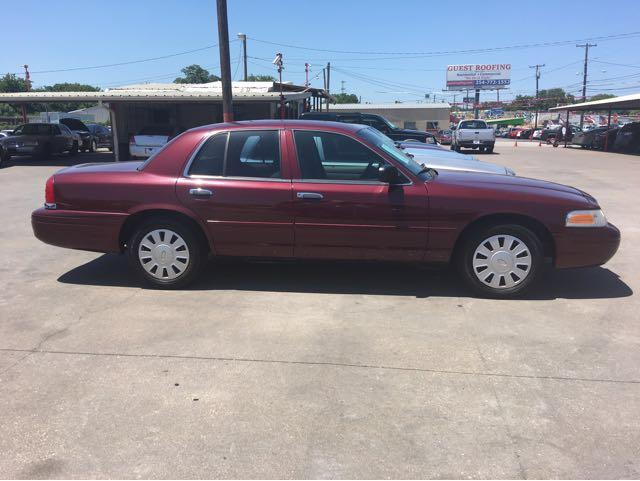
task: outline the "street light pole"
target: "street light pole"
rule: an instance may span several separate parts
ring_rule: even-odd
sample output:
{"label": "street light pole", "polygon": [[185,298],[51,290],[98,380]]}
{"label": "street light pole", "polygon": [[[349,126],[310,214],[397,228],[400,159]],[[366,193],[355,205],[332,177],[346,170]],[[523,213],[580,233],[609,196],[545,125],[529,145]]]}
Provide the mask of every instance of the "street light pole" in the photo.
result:
{"label": "street light pole", "polygon": [[244,82],[248,81],[247,59],[247,38],[246,34],[240,33],[238,33],[237,36],[242,42],[243,47],[243,51],[244,73]]}
{"label": "street light pole", "polygon": [[280,117],[283,121],[285,117],[285,105],[283,92],[282,77],[282,70],[284,69],[283,64],[282,53],[277,53],[275,58],[272,63],[276,65],[279,76],[280,98]]}
{"label": "street light pole", "polygon": [[217,16],[219,45],[220,61],[222,88],[223,122],[233,122],[233,108],[232,89],[230,65],[229,42],[227,12],[227,4],[226,0],[216,0],[217,8]]}

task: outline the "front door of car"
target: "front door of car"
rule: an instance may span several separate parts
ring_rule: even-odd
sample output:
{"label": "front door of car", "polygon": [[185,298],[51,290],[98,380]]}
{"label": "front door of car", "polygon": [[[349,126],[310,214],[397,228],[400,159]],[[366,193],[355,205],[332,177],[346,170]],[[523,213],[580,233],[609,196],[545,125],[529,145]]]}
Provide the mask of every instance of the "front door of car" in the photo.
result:
{"label": "front door of car", "polygon": [[293,132],[300,174],[293,180],[295,223],[295,256],[305,258],[361,259],[416,261],[424,259],[428,236],[428,199],[424,183],[412,183],[408,177],[402,175],[398,183],[392,184],[378,181],[379,169],[390,163],[377,153],[359,141],[347,135],[319,131],[297,130]]}
{"label": "front door of car", "polygon": [[291,180],[284,175],[281,167],[280,134],[278,130],[236,130],[215,134],[204,141],[188,165],[184,174],[176,183],[177,195],[181,202],[196,214],[206,226],[217,255],[256,257],[291,257],[293,253],[293,218],[291,210],[292,193]]}

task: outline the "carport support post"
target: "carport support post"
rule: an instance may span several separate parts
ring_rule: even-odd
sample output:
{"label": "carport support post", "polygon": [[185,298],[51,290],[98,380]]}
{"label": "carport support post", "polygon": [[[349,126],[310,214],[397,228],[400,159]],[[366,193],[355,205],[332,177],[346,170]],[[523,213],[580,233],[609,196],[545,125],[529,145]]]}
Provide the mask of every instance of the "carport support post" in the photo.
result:
{"label": "carport support post", "polygon": [[564,147],[566,148],[568,144],[568,139],[567,139],[569,132],[570,127],[569,120],[569,116],[570,112],[571,111],[567,110],[566,119],[565,129],[566,133],[564,137]]}
{"label": "carport support post", "polygon": [[109,110],[110,120],[112,132],[113,145],[115,161],[120,161],[120,148],[118,136],[118,132],[116,118],[117,118],[115,110],[115,105],[109,103]]}
{"label": "carport support post", "polygon": [[611,126],[611,109],[609,109],[608,114],[607,126],[607,130],[605,133],[605,140],[603,150],[606,152],[608,149],[608,131],[610,130]]}

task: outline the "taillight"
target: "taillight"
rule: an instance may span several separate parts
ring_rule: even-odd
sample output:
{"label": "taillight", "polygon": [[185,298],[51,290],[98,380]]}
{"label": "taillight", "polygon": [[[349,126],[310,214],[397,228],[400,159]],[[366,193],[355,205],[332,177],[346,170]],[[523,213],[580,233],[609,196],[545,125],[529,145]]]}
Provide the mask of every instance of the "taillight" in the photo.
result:
{"label": "taillight", "polygon": [[45,207],[49,209],[55,209],[56,207],[55,195],[54,186],[54,176],[50,176],[46,182],[45,189]]}

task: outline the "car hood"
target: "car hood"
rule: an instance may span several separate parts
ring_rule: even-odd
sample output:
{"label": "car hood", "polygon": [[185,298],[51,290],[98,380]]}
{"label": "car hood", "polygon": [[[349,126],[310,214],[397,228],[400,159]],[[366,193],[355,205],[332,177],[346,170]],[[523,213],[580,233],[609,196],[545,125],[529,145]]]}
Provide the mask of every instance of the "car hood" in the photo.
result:
{"label": "car hood", "polygon": [[462,185],[472,185],[489,189],[524,192],[534,190],[540,192],[556,193],[562,196],[578,197],[586,201],[594,207],[598,206],[597,202],[592,196],[585,192],[573,187],[541,180],[521,177],[474,172],[459,172],[443,170],[437,177],[437,181],[449,184]]}
{"label": "car hood", "polygon": [[423,136],[427,137],[427,133],[423,131],[414,130],[410,129],[403,129],[399,128],[392,131],[397,134],[410,135]]}
{"label": "car hood", "polygon": [[512,171],[503,166],[487,162],[475,160],[441,157],[435,157],[425,156],[421,158],[417,156],[413,159],[423,164],[436,170],[442,170],[440,169],[459,171],[488,173],[506,175],[504,174],[514,175]]}
{"label": "car hood", "polygon": [[478,158],[472,155],[464,154],[449,150],[443,149],[404,148],[404,152],[413,155],[415,160],[420,163],[423,161],[436,158],[440,159],[457,159],[463,161],[468,161],[477,162]]}

